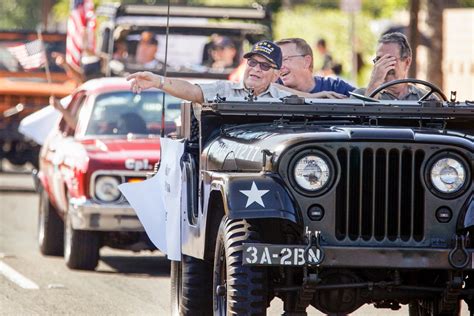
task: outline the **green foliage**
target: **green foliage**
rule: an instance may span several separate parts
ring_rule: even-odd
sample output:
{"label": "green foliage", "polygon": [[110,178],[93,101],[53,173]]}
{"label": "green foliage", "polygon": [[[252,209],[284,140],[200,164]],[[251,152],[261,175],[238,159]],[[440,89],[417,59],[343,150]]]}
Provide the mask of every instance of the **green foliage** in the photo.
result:
{"label": "green foliage", "polygon": [[402,10],[406,10],[409,6],[409,0],[386,0],[382,1],[378,0],[362,0],[362,12],[369,14],[373,18],[388,18],[392,16],[395,11]]}
{"label": "green foliage", "polygon": [[[315,60],[315,70],[324,62],[315,49],[315,43],[320,38],[324,38],[335,62],[343,64],[343,77],[349,77],[352,63],[351,58],[352,46],[350,40],[350,18],[348,14],[334,9],[318,9],[308,6],[298,6],[291,10],[282,11],[275,15],[274,28],[275,39],[279,39],[291,37],[299,37],[305,39],[313,48]],[[367,22],[373,18],[365,12],[358,13],[355,18],[356,32],[356,45],[355,49],[362,54],[366,68],[358,79],[358,83],[363,84],[367,82],[370,66],[370,59],[374,53],[377,38],[371,31]]]}
{"label": "green foliage", "polygon": [[469,7],[473,8],[474,6],[474,0],[459,0],[459,3],[461,7]]}
{"label": "green foliage", "polygon": [[[61,20],[65,20],[69,16],[71,0],[58,0],[56,4],[55,4],[53,8],[54,16],[55,19],[60,21]],[[99,0],[95,0],[93,1],[95,6],[96,7],[102,3],[112,2],[111,1]]]}
{"label": "green foliage", "polygon": [[8,1],[2,0],[4,1],[0,1],[0,29],[9,29],[13,30],[15,29],[22,30],[20,29],[34,30],[38,27],[41,17],[41,2],[34,0],[22,0]]}

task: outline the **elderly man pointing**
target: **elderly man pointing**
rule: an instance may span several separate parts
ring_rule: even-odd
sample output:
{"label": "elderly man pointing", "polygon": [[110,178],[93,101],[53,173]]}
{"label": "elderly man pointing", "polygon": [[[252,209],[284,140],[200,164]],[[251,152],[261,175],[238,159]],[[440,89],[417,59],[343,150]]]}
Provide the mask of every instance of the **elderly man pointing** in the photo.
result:
{"label": "elderly man pointing", "polygon": [[295,94],[299,96],[313,98],[324,97],[324,95],[316,93],[312,94],[291,89],[274,83],[277,80],[282,63],[282,53],[280,48],[275,43],[265,40],[257,43],[253,46],[252,50],[244,55],[247,60],[247,65],[244,74],[243,82],[235,83],[228,81],[218,81],[211,83],[199,84],[195,85],[185,80],[172,78],[168,78],[149,72],[138,72],[127,77],[131,82],[132,90],[137,93],[145,89],[152,88],[157,88],[176,97],[190,101],[200,103],[214,99],[218,95],[221,97],[245,97],[252,94],[258,98],[261,97],[280,98]]}

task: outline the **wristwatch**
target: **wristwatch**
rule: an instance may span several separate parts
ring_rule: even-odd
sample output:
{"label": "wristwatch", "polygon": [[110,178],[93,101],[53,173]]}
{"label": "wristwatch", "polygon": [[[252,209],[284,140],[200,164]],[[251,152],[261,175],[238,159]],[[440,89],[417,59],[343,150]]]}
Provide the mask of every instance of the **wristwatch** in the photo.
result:
{"label": "wristwatch", "polygon": [[158,89],[162,90],[161,89],[163,88],[164,84],[164,77],[160,75],[158,75],[159,79]]}

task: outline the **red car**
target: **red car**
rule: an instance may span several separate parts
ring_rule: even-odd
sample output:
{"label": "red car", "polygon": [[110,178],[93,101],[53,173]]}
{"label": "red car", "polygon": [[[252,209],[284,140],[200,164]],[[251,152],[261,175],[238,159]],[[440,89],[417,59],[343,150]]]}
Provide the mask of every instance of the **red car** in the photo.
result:
{"label": "red car", "polygon": [[[149,90],[136,95],[130,91],[130,84],[122,78],[102,78],[89,81],[74,91],[67,109],[75,118],[76,126],[69,126],[64,117],[59,121],[41,149],[38,182],[40,197],[38,232],[38,239],[41,252],[46,255],[64,255],[67,266],[73,269],[93,270],[98,265],[100,246],[134,250],[154,249],[135,213],[118,189],[118,185],[125,182],[142,181],[160,159],[160,145],[159,140],[161,123],[163,95],[161,91]],[[180,115],[180,99],[166,95],[166,133],[172,131]]]}

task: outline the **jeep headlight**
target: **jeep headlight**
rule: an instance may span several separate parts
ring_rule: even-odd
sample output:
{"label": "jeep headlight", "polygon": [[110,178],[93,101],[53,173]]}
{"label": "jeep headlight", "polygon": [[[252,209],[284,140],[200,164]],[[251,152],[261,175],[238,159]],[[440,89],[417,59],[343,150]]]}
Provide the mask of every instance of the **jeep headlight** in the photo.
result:
{"label": "jeep headlight", "polygon": [[314,192],[320,191],[327,186],[331,177],[331,169],[326,159],[316,154],[308,154],[297,160],[294,166],[293,173],[294,179],[299,187],[307,191]]}
{"label": "jeep headlight", "polygon": [[439,192],[446,194],[450,194],[458,192],[462,188],[466,182],[466,169],[462,162],[455,157],[446,156],[436,160],[432,165],[430,171],[430,178],[433,185]]}
{"label": "jeep headlight", "polygon": [[109,176],[100,176],[95,183],[95,194],[98,199],[104,202],[111,202],[115,201],[119,199],[121,194],[118,188],[119,183],[120,184],[119,180],[115,177]]}

